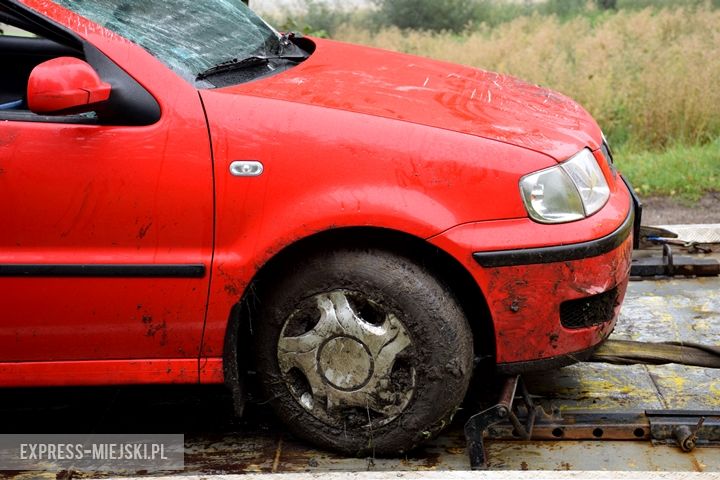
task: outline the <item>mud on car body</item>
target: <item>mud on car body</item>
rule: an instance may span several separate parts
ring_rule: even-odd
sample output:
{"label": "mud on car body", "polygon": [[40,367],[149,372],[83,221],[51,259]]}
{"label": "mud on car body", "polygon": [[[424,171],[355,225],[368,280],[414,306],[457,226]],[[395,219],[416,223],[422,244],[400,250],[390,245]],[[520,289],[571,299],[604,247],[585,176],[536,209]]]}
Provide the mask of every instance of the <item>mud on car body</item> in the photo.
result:
{"label": "mud on car body", "polygon": [[507,373],[557,367],[580,359],[612,331],[628,282],[634,213],[631,193],[613,166],[610,151],[596,122],[577,104],[560,94],[491,72],[330,41],[279,34],[240,3],[225,0],[149,2],[134,0],[5,0],[0,3],[0,20],[29,35],[0,37],[3,70],[0,87],[0,190],[2,234],[0,238],[0,383],[5,386],[78,385],[150,383],[227,383],[242,408],[245,371],[256,371],[269,402],[298,436],[347,453],[407,451],[442,430],[462,401],[478,358]]}

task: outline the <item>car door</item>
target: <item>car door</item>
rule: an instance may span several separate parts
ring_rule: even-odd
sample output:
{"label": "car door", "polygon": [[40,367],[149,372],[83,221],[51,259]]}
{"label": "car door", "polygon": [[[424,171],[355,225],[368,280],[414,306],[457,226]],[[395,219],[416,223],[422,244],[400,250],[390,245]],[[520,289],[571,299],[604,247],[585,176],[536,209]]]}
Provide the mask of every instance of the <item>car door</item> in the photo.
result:
{"label": "car door", "polygon": [[[0,103],[10,104],[18,94],[18,77],[23,86],[32,67],[48,59],[66,55],[86,59],[113,88],[110,122],[94,114],[54,116],[36,115],[27,110],[27,104],[0,111],[0,379],[11,384],[34,384],[33,378],[13,381],[12,371],[32,375],[34,370],[20,367],[54,362],[65,365],[44,381],[38,377],[37,383],[77,383],[78,362],[112,361],[98,377],[83,383],[103,383],[197,379],[197,361],[206,307],[213,236],[213,196],[211,152],[205,119],[197,91],[135,46],[117,39],[123,62],[116,64],[91,45],[62,44],[55,39],[0,36],[0,59],[5,66],[0,83]],[[155,364],[152,374],[137,373]]]}

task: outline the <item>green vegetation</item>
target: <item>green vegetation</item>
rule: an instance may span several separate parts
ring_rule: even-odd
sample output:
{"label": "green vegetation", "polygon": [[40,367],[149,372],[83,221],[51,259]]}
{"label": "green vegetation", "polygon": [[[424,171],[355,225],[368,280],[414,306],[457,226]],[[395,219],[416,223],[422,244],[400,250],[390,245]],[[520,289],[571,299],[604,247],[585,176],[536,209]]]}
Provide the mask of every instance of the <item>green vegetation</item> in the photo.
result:
{"label": "green vegetation", "polygon": [[[522,0],[513,1],[509,0],[368,0],[372,8],[349,10],[341,10],[319,0],[304,0],[306,12],[285,18],[271,18],[276,25],[297,25],[313,31],[324,31],[332,34],[346,23],[373,31],[392,26],[403,29],[433,31],[449,31],[457,33],[474,30],[483,25],[493,27],[520,17],[538,15],[552,15],[563,21],[581,16],[592,19],[617,11],[637,11],[649,8],[653,10],[684,8],[720,8],[720,0],[546,0],[542,1]],[[341,0],[335,0],[335,5],[342,5]]]}
{"label": "green vegetation", "polygon": [[370,23],[366,20],[372,15],[367,11],[352,11],[339,9],[321,1],[313,0],[304,0],[304,10],[302,14],[292,14],[282,17],[264,16],[270,23],[282,31],[293,31],[321,38],[335,37],[339,30],[346,28],[349,24],[358,27],[367,28]]}
{"label": "green vegetation", "polygon": [[457,33],[465,30],[470,21],[477,15],[476,9],[479,4],[476,0],[375,0],[378,10],[375,19],[380,26],[394,26],[403,29],[416,29],[440,31],[451,31]]}
{"label": "green vegetation", "polygon": [[[643,194],[666,194],[695,199],[705,191],[720,189],[720,0],[548,0],[544,2],[504,2],[493,0],[374,0],[375,9],[340,12],[310,1],[306,16],[292,21],[306,31],[317,30],[336,39],[435,58],[508,74],[557,90],[577,100],[596,118],[617,151],[621,168]],[[459,15],[440,14],[443,6]]]}
{"label": "green vegetation", "polygon": [[696,200],[708,191],[720,191],[720,139],[706,145],[686,146],[681,145],[669,147],[661,152],[622,150],[615,153],[616,161],[619,169],[631,182],[640,195],[660,195],[675,196],[687,200]]}

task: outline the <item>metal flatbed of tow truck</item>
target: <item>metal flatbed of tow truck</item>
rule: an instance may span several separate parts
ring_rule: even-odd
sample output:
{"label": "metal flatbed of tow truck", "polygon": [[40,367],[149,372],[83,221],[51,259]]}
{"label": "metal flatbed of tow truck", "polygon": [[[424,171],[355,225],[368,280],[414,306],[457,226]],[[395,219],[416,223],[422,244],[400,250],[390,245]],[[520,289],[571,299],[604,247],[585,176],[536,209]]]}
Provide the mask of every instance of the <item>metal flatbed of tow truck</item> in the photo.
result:
{"label": "metal flatbed of tow truck", "polygon": [[[471,473],[463,425],[478,410],[471,400],[445,434],[404,458],[346,458],[310,447],[286,434],[265,405],[251,406],[244,420],[233,421],[231,399],[223,389],[212,387],[127,388],[83,389],[14,390],[0,396],[0,411],[7,431],[30,433],[63,432],[71,433],[144,431],[155,432],[186,432],[185,472],[166,472],[168,476],[188,475],[203,479],[213,474],[226,475],[256,473],[304,473],[284,478],[391,478],[377,472],[393,472],[392,478],[425,478],[419,472],[436,471],[428,477],[455,479],[484,477],[480,472]],[[534,401],[548,410],[571,416],[578,411],[640,413],[650,410],[682,409],[720,412],[720,369],[675,364],[657,365],[616,365],[605,363],[582,363],[551,372],[524,376],[524,380]],[[690,452],[683,452],[677,445],[652,443],[646,439],[633,441],[595,440],[574,441],[561,439],[547,441],[486,440],[489,470],[511,470],[667,472],[697,472],[720,472],[720,448],[701,444]],[[688,342],[706,345],[720,346],[720,276],[631,282],[620,319],[610,339],[646,342]],[[56,473],[0,472],[0,478],[69,478]],[[102,472],[72,472],[71,478],[106,477],[114,475]],[[531,478],[507,471],[502,478]],[[346,472],[375,472],[369,477]],[[541,472],[534,472],[532,478],[545,479]],[[712,254],[703,257],[720,259],[720,255]],[[576,478],[571,473],[562,478]]]}

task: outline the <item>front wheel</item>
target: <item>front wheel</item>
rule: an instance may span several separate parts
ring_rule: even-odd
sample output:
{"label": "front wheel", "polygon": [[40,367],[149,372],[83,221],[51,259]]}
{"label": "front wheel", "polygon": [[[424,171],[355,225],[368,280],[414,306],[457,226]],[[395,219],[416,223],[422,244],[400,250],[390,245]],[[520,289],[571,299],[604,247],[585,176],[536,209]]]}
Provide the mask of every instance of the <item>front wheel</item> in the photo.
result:
{"label": "front wheel", "polygon": [[424,268],[407,258],[379,250],[343,250],[307,258],[276,284],[260,300],[260,320],[256,341],[258,372],[265,394],[280,418],[299,436],[327,448],[354,455],[369,453],[388,454],[407,451],[440,432],[464,398],[472,372],[473,349],[471,332],[462,310],[450,292]]}

